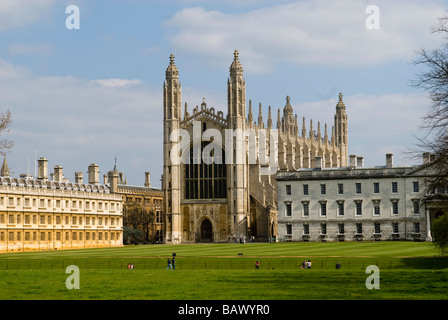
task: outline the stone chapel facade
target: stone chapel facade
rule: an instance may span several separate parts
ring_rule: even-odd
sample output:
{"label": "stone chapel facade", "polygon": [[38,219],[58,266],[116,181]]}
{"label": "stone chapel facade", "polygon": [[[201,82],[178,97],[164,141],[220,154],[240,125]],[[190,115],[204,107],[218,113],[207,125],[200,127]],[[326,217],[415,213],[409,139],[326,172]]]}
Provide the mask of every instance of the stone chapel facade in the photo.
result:
{"label": "stone chapel facade", "polygon": [[[265,125],[259,103],[258,121],[254,121],[251,99],[248,103],[248,110],[246,115],[246,83],[237,50],[230,68],[230,75],[227,82],[227,114],[210,107],[203,101],[201,105],[194,108],[192,115],[188,112],[186,103],[182,113],[181,84],[179,78],[179,71],[174,62],[174,56],[170,55],[170,62],[167,68],[163,87],[164,129],[162,189],[164,194],[165,230],[165,243],[230,242],[241,240],[267,241],[277,235],[277,194],[276,169],[285,170],[295,170],[301,168],[314,168],[316,156],[322,159],[323,167],[339,167],[346,166],[348,161],[348,138],[346,109],[340,93],[333,124],[330,136],[325,123],[323,133],[319,122],[315,131],[312,119],[308,131],[304,119],[300,132],[297,117],[287,96],[282,116],[278,108],[276,129],[274,126],[270,107]],[[262,162],[258,154],[255,161],[250,161],[250,139],[254,139],[255,146],[264,143],[270,158],[275,157],[276,164]],[[250,132],[252,137],[240,136],[234,132]],[[172,161],[178,156],[182,157],[182,161]],[[243,155],[240,160],[233,161],[239,155]],[[205,161],[204,155],[214,161]],[[211,140],[215,147],[210,151]],[[225,145],[224,140],[233,142]],[[190,139],[187,144],[183,139]],[[224,137],[220,141],[217,136]]]}

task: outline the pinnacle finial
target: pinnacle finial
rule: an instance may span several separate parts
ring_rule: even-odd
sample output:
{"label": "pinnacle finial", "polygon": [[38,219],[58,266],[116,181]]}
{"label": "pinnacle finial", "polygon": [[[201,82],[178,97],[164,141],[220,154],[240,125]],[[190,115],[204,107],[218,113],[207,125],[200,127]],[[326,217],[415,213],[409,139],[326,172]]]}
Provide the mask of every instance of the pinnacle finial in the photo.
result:
{"label": "pinnacle finial", "polygon": [[339,101],[342,101],[342,97],[343,97],[342,93],[339,93]]}
{"label": "pinnacle finial", "polygon": [[235,50],[234,53],[234,59],[237,60],[238,60],[238,54],[239,56],[238,50]]}
{"label": "pinnacle finial", "polygon": [[175,58],[173,53],[171,53],[170,56],[170,64],[174,64],[174,58]]}

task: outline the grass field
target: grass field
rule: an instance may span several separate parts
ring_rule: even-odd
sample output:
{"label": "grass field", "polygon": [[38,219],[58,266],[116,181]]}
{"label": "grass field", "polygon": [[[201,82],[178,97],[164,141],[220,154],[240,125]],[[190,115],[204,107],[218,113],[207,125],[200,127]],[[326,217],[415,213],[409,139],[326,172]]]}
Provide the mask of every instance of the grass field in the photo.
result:
{"label": "grass field", "polygon": [[[432,299],[448,299],[448,258],[440,256],[432,244],[408,242],[339,242],[335,243],[274,243],[171,245],[154,245],[42,252],[19,252],[0,255],[0,299],[5,300],[135,300],[259,300],[342,299],[346,300],[369,299]],[[70,265],[77,265],[80,271],[80,289],[67,290],[65,268]],[[368,265],[377,265],[380,273],[380,289],[366,289],[366,280],[369,275],[366,271]],[[176,252],[176,270],[166,270],[166,259]],[[313,268],[308,270],[298,269],[303,259],[312,260]],[[257,259],[261,262],[261,268],[256,270],[253,265]],[[125,268],[131,261],[136,267],[133,271]],[[335,263],[341,261],[342,268],[336,271]]]}

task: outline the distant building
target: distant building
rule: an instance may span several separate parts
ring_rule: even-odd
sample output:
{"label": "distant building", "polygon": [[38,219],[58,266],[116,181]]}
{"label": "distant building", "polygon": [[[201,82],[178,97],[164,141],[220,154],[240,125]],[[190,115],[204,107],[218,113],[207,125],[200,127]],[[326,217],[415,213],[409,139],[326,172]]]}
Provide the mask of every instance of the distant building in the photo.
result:
{"label": "distant building", "polygon": [[62,166],[55,166],[52,178],[48,179],[47,159],[41,157],[38,161],[38,176],[34,178],[28,175],[23,175],[19,178],[10,178],[6,158],[1,168],[0,187],[0,252],[17,251],[50,250],[118,246],[122,245],[122,213],[123,201],[121,195],[110,193],[109,187],[98,183],[98,167],[95,163],[89,166],[89,183],[82,183],[82,173],[76,173],[76,182],[69,182],[63,175]]}
{"label": "distant building", "polygon": [[[303,117],[301,126],[287,95],[282,116],[280,108],[277,112],[277,123],[274,122],[270,106],[267,117],[263,119],[261,102],[259,106],[258,119],[254,117],[251,100],[246,100],[246,82],[238,51],[235,50],[227,81],[227,100],[221,103],[226,106],[226,112],[220,111],[213,106],[208,106],[205,99],[189,113],[186,102],[183,109],[181,84],[178,69],[174,62],[174,55],[170,55],[170,62],[165,73],[165,80],[163,85],[164,127],[162,188],[164,193],[164,210],[166,218],[166,234],[165,239],[166,243],[230,242],[240,239],[267,241],[277,235],[277,186],[275,178],[276,169],[271,172],[270,168],[261,157],[249,160],[239,158],[254,151],[251,146],[267,150],[265,155],[278,162],[279,169],[291,170],[314,167],[315,156],[322,156],[324,167],[335,167],[346,166],[348,161],[348,136],[346,107],[340,93],[334,116],[334,125],[330,127],[317,121],[310,121],[308,128]],[[173,148],[178,146],[179,130],[193,138],[181,153],[185,160],[181,164],[171,160]],[[278,155],[271,147],[271,137],[278,137]],[[234,136],[242,132],[252,135],[250,141]],[[214,137],[215,148],[210,152],[210,135]],[[200,161],[204,154],[206,159],[214,162]],[[225,145],[223,141],[234,141],[229,145]]]}
{"label": "distant building", "polygon": [[425,166],[394,167],[392,154],[386,154],[386,166],[376,167],[364,167],[362,157],[350,156],[350,166],[342,168],[322,168],[321,158],[317,157],[315,168],[290,171],[281,171],[277,173],[278,189],[278,234],[281,241],[349,241],[372,240],[402,240],[431,241],[430,224],[430,205],[425,189],[425,178],[429,176]]}
{"label": "distant building", "polygon": [[[126,179],[123,179],[123,173],[117,171],[116,166],[115,165],[114,169],[104,176],[104,183],[110,185],[110,193],[121,194],[123,202],[123,221],[124,227],[128,227],[136,229],[144,229],[141,231],[145,232],[146,241],[153,243],[162,243],[164,240],[163,234],[164,234],[163,201],[163,191],[160,189],[151,187],[150,178],[150,172],[145,172],[145,181],[144,186],[135,186],[127,185]],[[152,213],[154,216],[153,222],[146,226],[138,225],[132,225],[127,222],[127,209],[136,205],[142,207],[146,214]]]}
{"label": "distant building", "polygon": [[48,179],[48,160],[41,157],[38,161],[38,170],[36,178],[27,174],[23,174],[18,178],[11,178],[7,162],[5,158],[0,171],[0,252],[15,251],[48,250],[118,246],[123,245],[123,214],[126,204],[134,203],[141,204],[146,212],[153,212],[155,217],[150,229],[150,236],[154,243],[163,241],[163,219],[162,214],[163,194],[160,189],[151,188],[149,172],[145,173],[145,186],[128,186],[122,172],[118,172],[115,167],[104,176],[104,184],[99,184],[99,168],[97,164],[90,164],[88,168],[88,183],[83,182],[83,172],[75,172],[75,182],[70,182],[64,176],[62,166],[56,165]]}

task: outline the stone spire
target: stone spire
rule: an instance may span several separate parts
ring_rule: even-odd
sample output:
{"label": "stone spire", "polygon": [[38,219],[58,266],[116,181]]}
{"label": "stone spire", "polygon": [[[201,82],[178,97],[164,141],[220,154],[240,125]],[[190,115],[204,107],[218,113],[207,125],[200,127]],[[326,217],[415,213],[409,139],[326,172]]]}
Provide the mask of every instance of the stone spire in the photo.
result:
{"label": "stone spire", "polygon": [[313,121],[311,118],[310,123],[310,125],[309,138],[313,140],[314,140],[314,136],[313,125]]}
{"label": "stone spire", "polygon": [[302,130],[302,138],[306,138],[306,122],[305,117],[303,117]]}
{"label": "stone spire", "polygon": [[251,129],[253,125],[253,118],[252,105],[251,100],[249,100],[249,104],[248,117],[248,124]]}
{"label": "stone spire", "polygon": [[242,74],[243,72],[243,68],[239,60],[239,55],[238,50],[235,50],[234,53],[234,59],[230,67],[230,73],[231,75],[236,74]]}
{"label": "stone spire", "polygon": [[278,109],[277,120],[277,129],[281,131],[282,132],[281,118],[280,109]]}
{"label": "stone spire", "polygon": [[262,114],[262,105],[263,104],[259,103],[259,107],[258,120],[258,127],[260,128],[264,128],[264,124]]}
{"label": "stone spire", "polygon": [[268,129],[272,129],[272,124],[273,126],[272,119],[271,110],[271,106],[269,106],[268,110],[268,114],[267,127]]}
{"label": "stone spire", "polygon": [[320,144],[321,141],[321,135],[320,122],[318,122],[317,135],[317,139]]}
{"label": "stone spire", "polygon": [[179,77],[179,71],[174,62],[174,56],[172,53],[170,56],[170,63],[166,70],[166,77],[167,79],[176,78],[178,79]]}
{"label": "stone spire", "polygon": [[190,117],[188,110],[188,106],[186,101],[185,103],[184,112],[184,120],[185,120]]}
{"label": "stone spire", "polygon": [[10,175],[10,173],[6,159],[7,158],[4,158],[3,163],[1,167],[0,175],[3,177],[9,177]]}
{"label": "stone spire", "polygon": [[286,104],[283,110],[284,122],[284,128],[285,133],[287,133],[291,134],[293,131],[294,116],[293,115],[293,109],[290,103],[290,98],[288,95],[286,98]]}

